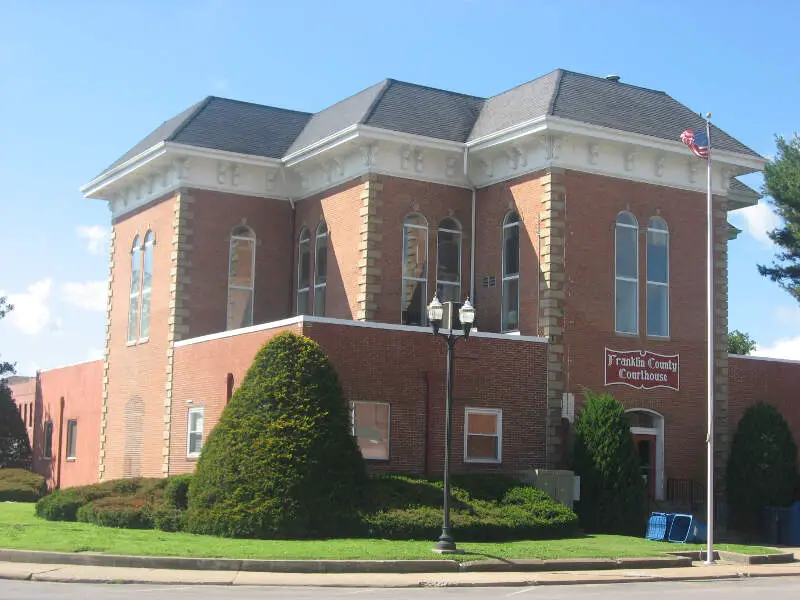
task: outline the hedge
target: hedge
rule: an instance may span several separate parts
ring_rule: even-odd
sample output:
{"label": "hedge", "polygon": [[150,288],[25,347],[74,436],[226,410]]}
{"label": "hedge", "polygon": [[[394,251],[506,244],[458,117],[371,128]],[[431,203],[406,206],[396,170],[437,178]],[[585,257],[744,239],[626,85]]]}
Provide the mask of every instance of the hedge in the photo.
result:
{"label": "hedge", "polygon": [[0,470],[0,502],[10,501],[17,502],[34,502],[40,499],[47,491],[44,477],[40,475],[24,469],[16,468],[5,468]]}
{"label": "hedge", "polygon": [[152,513],[149,509],[146,499],[140,496],[110,496],[92,501],[80,507],[77,511],[77,521],[110,527],[133,529],[153,529]]}

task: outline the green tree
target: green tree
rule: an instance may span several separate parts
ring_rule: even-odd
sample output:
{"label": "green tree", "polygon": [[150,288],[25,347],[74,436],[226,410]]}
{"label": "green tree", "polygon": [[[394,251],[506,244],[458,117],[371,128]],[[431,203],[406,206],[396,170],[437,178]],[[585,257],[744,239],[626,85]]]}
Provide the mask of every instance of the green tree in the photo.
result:
{"label": "green tree", "polygon": [[762,509],[766,506],[786,506],[792,502],[798,475],[797,447],[788,424],[776,407],[761,402],[747,408],[738,425],[732,441],[726,471],[727,495],[732,525],[744,530],[758,530],[762,520]]}
{"label": "green tree", "polygon": [[318,344],[306,337],[287,333],[275,337],[258,352],[245,378],[226,408],[203,448],[189,492],[188,529],[193,532],[235,537],[274,538],[307,538],[352,534],[359,523],[358,506],[366,481],[365,464],[350,429],[348,412],[338,376]]}
{"label": "green tree", "polygon": [[[6,383],[5,377],[14,373],[14,364],[0,360],[0,468],[17,468],[30,469],[32,464],[32,454],[26,428],[18,409],[13,400],[11,391]],[[9,304],[6,297],[0,297],[0,319],[4,318],[13,309],[13,305]]]}
{"label": "green tree", "polygon": [[730,354],[741,355],[748,355],[757,348],[757,344],[749,335],[738,330],[734,330],[728,333],[728,351]]}
{"label": "green tree", "polygon": [[[6,376],[14,373],[15,369],[14,364],[6,361],[0,361],[0,385],[2,385]],[[13,310],[14,306],[8,303],[7,298],[3,296],[4,297],[0,297],[0,319],[4,318],[7,314]]]}
{"label": "green tree", "polygon": [[622,404],[609,394],[597,394],[585,389],[586,402],[580,413],[575,426],[575,439],[573,451],[573,469],[581,478],[581,496],[576,508],[582,527],[589,532],[641,534],[645,515],[645,489],[640,473],[639,459]]}
{"label": "green tree", "polygon": [[772,241],[781,249],[776,256],[776,260],[771,266],[759,265],[758,268],[761,275],[768,277],[785,289],[800,302],[800,138],[796,134],[789,143],[781,136],[776,137],[777,152],[776,157],[765,166],[764,175],[765,182],[764,190],[772,199],[772,203],[777,213],[783,220],[783,226],[768,233]]}

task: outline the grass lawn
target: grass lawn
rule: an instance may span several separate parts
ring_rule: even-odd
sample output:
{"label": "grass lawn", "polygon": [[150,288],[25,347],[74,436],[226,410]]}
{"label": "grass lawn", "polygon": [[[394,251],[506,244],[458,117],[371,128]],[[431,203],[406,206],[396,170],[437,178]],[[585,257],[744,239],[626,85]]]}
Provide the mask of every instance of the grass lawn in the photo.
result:
{"label": "grass lawn", "polygon": [[[168,533],[152,530],[131,530],[106,528],[84,523],[46,521],[35,516],[33,503],[0,503],[0,548],[73,552],[99,552],[113,554],[229,558],[272,559],[434,559],[440,556],[430,551],[435,541],[396,541],[365,539],[341,539],[317,541],[238,540],[180,533]],[[497,543],[463,543],[458,546],[468,553],[457,558],[461,560],[473,560],[492,557],[501,558],[609,558],[658,556],[667,551],[701,549],[700,545],[669,544],[622,536],[598,535],[562,540]],[[716,545],[717,549],[756,554],[770,553],[770,549],[750,546]]]}

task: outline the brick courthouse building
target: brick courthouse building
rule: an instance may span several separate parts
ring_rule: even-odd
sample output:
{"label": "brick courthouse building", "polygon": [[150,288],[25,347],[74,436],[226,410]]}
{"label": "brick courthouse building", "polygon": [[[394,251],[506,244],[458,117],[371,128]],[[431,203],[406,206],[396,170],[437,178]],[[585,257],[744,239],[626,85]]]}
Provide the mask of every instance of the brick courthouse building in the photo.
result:
{"label": "brick courthouse building", "polygon": [[[339,372],[362,450],[373,471],[439,472],[442,466],[445,347],[427,328],[425,307],[436,292],[441,300],[472,299],[478,332],[456,350],[453,469],[523,471],[566,465],[572,423],[584,388],[614,393],[627,407],[652,496],[663,499],[682,483],[703,482],[705,469],[706,385],[705,295],[706,167],[678,139],[684,129],[704,126],[701,117],[666,94],[605,78],[558,70],[487,99],[387,79],[314,115],[211,96],[161,125],[82,189],[86,197],[107,201],[113,222],[105,359],[15,381],[14,392],[34,439],[37,468],[61,486],[129,476],[159,476],[191,471],[203,442],[260,346],[281,331],[299,332],[319,341]],[[713,128],[714,153],[717,448],[722,469],[729,440],[746,405],[762,399],[776,404],[800,435],[800,416],[793,398],[800,364],[727,355],[727,243],[737,232],[727,223],[727,212],[754,204],[760,196],[735,178],[762,169],[766,160],[726,133]]]}

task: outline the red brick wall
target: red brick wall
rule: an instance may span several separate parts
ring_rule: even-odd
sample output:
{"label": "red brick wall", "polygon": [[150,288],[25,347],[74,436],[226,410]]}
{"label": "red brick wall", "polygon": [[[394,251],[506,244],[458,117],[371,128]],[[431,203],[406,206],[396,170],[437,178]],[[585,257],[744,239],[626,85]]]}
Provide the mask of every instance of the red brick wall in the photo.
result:
{"label": "red brick wall", "polygon": [[448,216],[456,219],[462,228],[461,295],[463,300],[469,294],[470,284],[471,202],[471,192],[465,189],[414,180],[380,176],[379,181],[383,189],[377,194],[381,204],[377,214],[383,223],[379,226],[382,278],[381,291],[377,295],[377,310],[373,321],[397,324],[401,323],[403,250],[403,222],[408,213],[417,212],[426,217],[428,224],[428,276],[427,301],[432,300],[436,287],[437,265],[437,235],[439,223]]}
{"label": "red brick wall", "polygon": [[185,268],[190,279],[184,283],[180,293],[187,293],[187,298],[183,305],[189,311],[184,321],[190,329],[184,338],[200,336],[225,330],[227,325],[227,300],[230,236],[235,227],[244,223],[253,230],[256,236],[253,324],[257,324],[280,319],[288,315],[290,256],[291,206],[285,201],[268,199],[201,190],[191,190],[186,193],[195,200],[188,208],[192,214],[187,225],[191,232],[191,249],[186,251],[191,263]]}
{"label": "red brick wall", "polygon": [[13,399],[25,424],[31,445],[33,448],[33,436],[35,420],[37,412],[37,394],[36,396],[37,385],[35,377],[24,377],[12,376],[7,383],[11,391]]}
{"label": "red brick wall", "polygon": [[797,386],[800,381],[800,362],[773,361],[730,355],[729,360],[729,419],[731,439],[742,416],[747,407],[760,401],[773,405],[779,410],[789,424],[796,442],[800,445],[800,391]]}
{"label": "red brick wall", "polygon": [[361,205],[360,193],[365,185],[359,180],[354,180],[315,196],[299,201],[296,205],[296,216],[291,254],[286,254],[293,257],[290,285],[292,290],[291,304],[291,314],[297,314],[296,294],[298,279],[298,248],[300,231],[304,226],[308,229],[311,241],[310,247],[311,289],[309,299],[309,315],[313,310],[314,302],[315,244],[316,229],[323,218],[328,228],[327,284],[325,294],[325,316],[337,318],[355,319],[357,314],[357,303],[359,272],[359,228],[361,220],[359,213]]}
{"label": "red brick wall", "polygon": [[[538,306],[540,274],[539,261],[539,239],[538,230],[543,192],[540,174],[532,174],[478,190],[476,205],[476,221],[478,225],[476,251],[476,323],[481,331],[501,332],[502,270],[502,240],[504,219],[509,212],[518,211],[522,222],[520,228],[520,278],[519,282],[520,316],[520,333],[524,335],[538,335]],[[495,288],[483,288],[482,281],[484,276],[494,276],[496,281]]]}
{"label": "red brick wall", "polygon": [[[169,196],[123,218],[114,223],[114,272],[111,290],[111,323],[108,342],[108,392],[104,454],[105,469],[102,478],[107,480],[136,475],[156,477],[162,475],[162,461],[167,351],[168,347],[171,255],[173,248],[173,224],[176,196]],[[134,237],[138,234],[142,239],[148,229],[153,229],[156,241],[153,254],[151,313],[149,341],[128,346],[127,337],[128,305],[130,290],[130,250]]]}
{"label": "red brick wall", "polygon": [[[580,402],[582,387],[611,392],[628,408],[647,408],[661,413],[665,420],[665,477],[694,478],[702,482],[705,473],[706,391],[706,327],[705,312],[706,268],[703,259],[706,233],[705,200],[704,194],[568,171],[565,175],[566,197],[566,284],[564,345],[565,349],[564,377],[566,390],[576,394],[576,404]],[[614,332],[614,223],[620,210],[630,210],[639,221],[639,335],[621,335]],[[670,338],[666,340],[646,337],[646,230],[648,219],[657,213],[666,221],[670,232]],[[680,391],[665,389],[640,390],[620,385],[604,387],[604,346],[620,350],[649,350],[663,354],[680,354]]]}
{"label": "red brick wall", "polygon": [[[391,444],[389,461],[368,461],[371,471],[441,472],[443,455],[445,343],[424,331],[389,330],[305,319],[302,332],[319,342],[338,371],[347,401],[382,401],[391,404]],[[521,340],[508,340],[477,337],[458,345],[455,376],[453,420],[453,467],[454,471],[475,470],[514,470],[542,466],[544,461],[544,423],[546,387],[545,344]],[[181,346],[175,349],[175,384],[173,402],[171,474],[193,469],[193,461],[186,459],[186,433],[188,408],[202,403],[206,406],[205,419],[206,436],[217,420],[225,403],[226,374],[233,373],[237,386],[257,350],[274,335],[288,329],[299,331],[301,326],[294,325]],[[503,465],[465,464],[463,460],[465,406],[503,409]]]}

